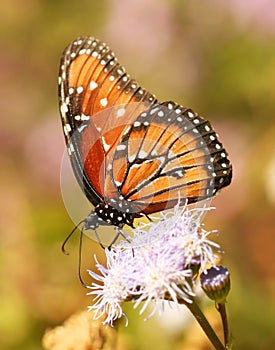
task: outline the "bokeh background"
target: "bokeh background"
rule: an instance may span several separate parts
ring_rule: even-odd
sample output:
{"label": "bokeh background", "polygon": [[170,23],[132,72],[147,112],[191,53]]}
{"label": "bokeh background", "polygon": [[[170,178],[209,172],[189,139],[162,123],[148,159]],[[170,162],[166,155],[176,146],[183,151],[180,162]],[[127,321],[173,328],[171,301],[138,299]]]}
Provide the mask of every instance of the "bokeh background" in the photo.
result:
{"label": "bokeh background", "polygon": [[[221,232],[217,238],[224,251],[223,264],[232,272],[232,289],[228,302],[228,306],[236,349],[270,350],[275,348],[275,285],[274,281],[275,183],[275,2],[271,0],[210,0],[206,1],[194,0],[133,0],[74,1],[12,0],[1,3],[0,20],[1,35],[0,58],[1,93],[0,142],[0,272],[0,349],[21,350],[42,349],[41,340],[45,329],[61,323],[74,312],[85,307],[92,302],[77,280],[78,237],[73,237],[68,246],[70,257],[64,256],[60,250],[61,243],[74,226],[65,209],[60,192],[60,166],[64,145],[57,101],[57,77],[60,54],[67,44],[79,35],[93,35],[108,43],[131,75],[162,100],[174,100],[193,109],[210,120],[220,135],[230,155],[234,169],[234,182],[211,203],[218,209],[208,214],[205,223],[209,229],[217,229]],[[186,315],[156,317],[146,322],[128,307],[130,327],[120,330],[131,349],[211,349],[199,330]],[[93,241],[85,239],[83,269],[94,266],[93,253],[102,257],[103,253]],[[201,338],[201,342],[191,343]]]}

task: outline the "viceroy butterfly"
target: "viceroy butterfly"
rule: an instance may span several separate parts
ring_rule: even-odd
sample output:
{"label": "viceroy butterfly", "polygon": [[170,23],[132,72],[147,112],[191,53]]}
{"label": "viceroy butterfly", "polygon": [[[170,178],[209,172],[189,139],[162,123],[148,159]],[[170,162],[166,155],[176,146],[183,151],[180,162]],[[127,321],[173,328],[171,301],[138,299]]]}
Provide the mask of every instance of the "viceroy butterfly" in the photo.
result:
{"label": "viceroy butterfly", "polygon": [[124,68],[119,64],[114,54],[106,44],[92,37],[78,37],[64,51],[61,59],[58,83],[60,111],[68,152],[75,175],[87,198],[95,207],[84,220],[84,229],[95,229],[100,225],[114,225],[120,229],[126,224],[133,227],[134,219],[170,208],[178,203],[179,197],[182,202],[194,203],[214,196],[218,190],[230,184],[232,175],[232,166],[223,147],[210,123],[191,110],[170,101],[161,103],[150,93],[144,89],[126,73]]}

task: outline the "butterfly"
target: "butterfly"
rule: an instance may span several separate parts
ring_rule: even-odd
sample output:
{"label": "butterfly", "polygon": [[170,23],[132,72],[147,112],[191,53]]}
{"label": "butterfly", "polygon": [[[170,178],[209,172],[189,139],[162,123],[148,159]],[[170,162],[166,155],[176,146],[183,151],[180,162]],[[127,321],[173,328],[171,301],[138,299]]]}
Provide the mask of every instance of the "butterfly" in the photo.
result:
{"label": "butterfly", "polygon": [[92,37],[78,37],[65,49],[61,58],[58,82],[59,105],[65,139],[69,156],[75,176],[81,188],[94,207],[84,220],[84,228],[96,230],[100,225],[112,225],[119,229],[126,225],[133,227],[135,219],[168,209],[174,207],[180,199],[181,203],[194,203],[214,196],[218,190],[230,184],[232,175],[232,166],[227,157],[227,153],[209,122],[190,109],[171,101],[159,102],[154,95],[142,88],[135,80],[131,79],[110,48],[104,43]]}

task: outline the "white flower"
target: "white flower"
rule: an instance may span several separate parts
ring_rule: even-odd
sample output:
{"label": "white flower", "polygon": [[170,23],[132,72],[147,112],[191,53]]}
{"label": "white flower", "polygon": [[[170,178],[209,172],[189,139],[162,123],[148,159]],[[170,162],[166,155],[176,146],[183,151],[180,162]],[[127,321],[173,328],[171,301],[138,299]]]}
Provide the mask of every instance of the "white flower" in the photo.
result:
{"label": "white flower", "polygon": [[151,300],[156,304],[151,315],[157,310],[162,311],[163,300],[167,299],[176,303],[180,302],[191,303],[195,294],[193,288],[195,280],[192,270],[193,265],[199,266],[204,270],[208,264],[213,265],[216,257],[213,250],[220,247],[208,239],[209,234],[214,231],[209,232],[202,228],[201,219],[207,208],[193,209],[189,210],[186,206],[182,209],[177,205],[173,212],[163,213],[160,221],[141,224],[138,228],[133,230],[134,235],[130,241],[123,240],[109,250],[105,249],[107,260],[107,268],[95,261],[100,274],[89,271],[91,276],[100,283],[94,283],[89,287],[92,291],[87,294],[95,294],[94,303],[89,309],[94,311],[95,318],[105,316],[104,324],[113,324],[113,320],[123,317],[122,302],[132,300],[137,308],[143,302],[140,313],[144,312]]}

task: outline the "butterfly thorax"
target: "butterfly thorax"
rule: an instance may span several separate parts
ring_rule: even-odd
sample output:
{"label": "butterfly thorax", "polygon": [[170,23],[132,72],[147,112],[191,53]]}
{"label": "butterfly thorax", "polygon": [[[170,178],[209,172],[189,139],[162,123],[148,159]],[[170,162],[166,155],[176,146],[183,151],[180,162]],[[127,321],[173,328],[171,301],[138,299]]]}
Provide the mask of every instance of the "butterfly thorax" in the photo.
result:
{"label": "butterfly thorax", "polygon": [[113,207],[117,205],[108,204],[105,200],[96,206],[94,210],[91,211],[85,220],[85,229],[95,229],[103,225],[111,225],[116,226],[122,228],[126,224],[133,227],[133,222],[135,217],[138,215],[132,211],[129,204],[128,206],[122,205],[117,208]]}

